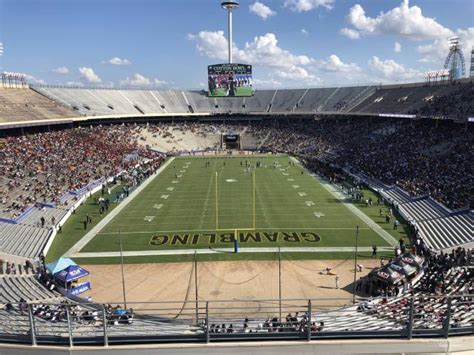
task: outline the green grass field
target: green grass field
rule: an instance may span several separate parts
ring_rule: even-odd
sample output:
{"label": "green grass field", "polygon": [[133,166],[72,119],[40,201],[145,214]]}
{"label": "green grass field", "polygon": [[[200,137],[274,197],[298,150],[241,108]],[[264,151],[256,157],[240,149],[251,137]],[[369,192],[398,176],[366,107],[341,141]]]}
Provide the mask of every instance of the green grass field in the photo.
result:
{"label": "green grass field", "polygon": [[[241,96],[252,96],[252,87],[237,87],[236,90],[235,95],[236,97]],[[215,93],[215,94],[210,93],[210,96],[215,97],[227,97],[227,93],[226,89],[222,88],[218,88]]]}
{"label": "green grass field", "polygon": [[[380,246],[388,246],[387,242],[327,190],[298,164],[286,156],[267,156],[263,157],[178,157],[145,188],[83,248],[80,252],[119,252],[119,232],[121,236],[124,251],[140,251],[167,250],[189,248],[203,248],[207,249],[232,248],[235,234],[240,248],[253,247],[350,247],[354,245],[356,225],[360,227],[359,246],[368,248],[373,244]],[[63,228],[63,233],[53,246],[47,258],[60,256],[85,233],[81,227],[81,215],[86,212],[79,211]],[[404,228],[394,231],[374,216],[374,220],[396,238],[405,236]],[[215,253],[202,258],[210,260],[236,258],[227,254]],[[237,258],[267,258],[262,254],[240,253]],[[329,253],[316,253],[323,257],[338,258],[338,254],[333,251]],[[97,209],[90,200],[82,209],[91,211]],[[150,255],[141,257],[148,261],[156,261],[159,257]],[[309,258],[307,253],[294,253],[296,258]],[[126,258],[130,262],[137,262],[140,256]],[[373,207],[367,214],[378,213],[378,207]],[[103,259],[114,263],[118,258],[112,257]],[[94,216],[94,224],[103,216]],[[346,258],[348,253],[341,253],[340,258]],[[179,260],[186,261],[186,256],[179,256]],[[171,261],[172,256],[160,257]],[[261,167],[254,167],[258,161]],[[252,167],[246,168],[246,162]]]}

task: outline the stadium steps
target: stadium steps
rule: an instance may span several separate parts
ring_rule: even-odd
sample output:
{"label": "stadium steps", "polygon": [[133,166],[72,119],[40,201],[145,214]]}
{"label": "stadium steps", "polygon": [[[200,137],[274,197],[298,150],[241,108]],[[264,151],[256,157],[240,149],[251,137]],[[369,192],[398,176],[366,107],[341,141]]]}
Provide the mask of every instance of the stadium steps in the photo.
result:
{"label": "stadium steps", "polygon": [[449,214],[447,210],[443,209],[438,203],[430,198],[426,198],[410,202],[401,204],[399,207],[400,212],[407,217],[416,221],[420,221],[445,217]]}
{"label": "stadium steps", "polygon": [[321,104],[317,106],[316,111],[319,112],[328,111],[326,105],[327,107],[327,104],[331,99],[333,96],[337,94],[337,92],[341,89],[338,87],[332,91],[330,95],[326,97],[326,98]]}
{"label": "stadium steps", "polygon": [[23,225],[19,225],[4,223],[0,223],[0,252],[7,254],[11,254],[19,256],[33,259],[39,256],[51,232],[50,230],[46,229]]}
{"label": "stadium steps", "polygon": [[465,214],[457,215],[431,220],[423,221],[416,224],[424,241],[431,247],[436,250],[440,250],[468,243],[474,243],[474,230],[472,213],[467,213]]}
{"label": "stadium steps", "polygon": [[404,191],[401,189],[397,187],[386,190],[382,191],[381,190],[381,195],[387,200],[397,205],[398,205],[409,202],[412,200],[410,196]]}
{"label": "stadium steps", "polygon": [[10,276],[6,275],[7,276],[0,276],[0,303],[17,303],[22,298],[30,302],[42,300],[51,300],[60,297],[60,294],[49,290],[39,283],[34,276],[18,276],[14,275]]}

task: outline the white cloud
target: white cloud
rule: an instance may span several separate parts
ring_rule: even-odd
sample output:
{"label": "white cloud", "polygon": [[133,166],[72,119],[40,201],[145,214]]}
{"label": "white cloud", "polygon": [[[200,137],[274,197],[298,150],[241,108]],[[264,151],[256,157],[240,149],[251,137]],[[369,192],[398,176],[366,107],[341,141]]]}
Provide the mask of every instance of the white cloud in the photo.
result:
{"label": "white cloud", "polygon": [[357,64],[353,63],[343,63],[337,55],[331,55],[325,60],[320,61],[319,66],[320,69],[328,72],[343,73],[360,72],[361,68]]}
{"label": "white cloud", "polygon": [[45,81],[42,79],[36,78],[35,76],[27,74],[26,77],[26,78],[29,83],[40,84],[45,84]]}
{"label": "white cloud", "polygon": [[353,29],[347,28],[342,28],[339,33],[342,35],[343,35],[350,39],[359,39],[360,37],[360,33],[357,31]]}
{"label": "white cloud", "polygon": [[374,33],[378,33],[398,35],[417,40],[445,37],[451,36],[454,32],[438,23],[435,19],[423,16],[420,6],[409,6],[409,0],[404,0],[399,6],[394,8],[385,13],[381,12],[378,16],[373,18],[366,16],[365,11],[358,3],[351,8],[347,17],[348,22],[360,32],[365,34]]}
{"label": "white cloud", "polygon": [[216,59],[223,59],[227,58],[227,40],[224,35],[224,31],[201,31],[196,35],[192,34],[188,34],[188,39],[197,41],[196,48],[201,55]]}
{"label": "white cloud", "polygon": [[300,31],[302,35],[308,36],[309,34],[309,33],[306,29],[302,28]]}
{"label": "white cloud", "polygon": [[[315,62],[312,58],[305,55],[296,55],[278,46],[278,41],[274,33],[266,33],[265,35],[254,37],[253,41],[246,42],[242,50],[233,43],[234,59],[239,62],[248,63],[273,70],[273,74],[278,77],[287,79],[305,81],[305,83],[312,83],[320,81],[311,72],[311,65]],[[211,58],[225,60],[227,57],[227,40],[224,35],[223,31],[202,31],[195,35],[188,35],[188,38],[197,41],[196,48],[201,55]]]}
{"label": "white cloud", "polygon": [[52,70],[52,72],[59,74],[60,74],[64,75],[69,73],[69,69],[67,67],[63,66],[61,67],[59,67]]}
{"label": "white cloud", "polygon": [[257,1],[253,4],[249,5],[249,9],[251,13],[253,13],[258,16],[265,20],[269,17],[276,15],[276,12],[266,5],[260,2]]}
{"label": "white cloud", "polygon": [[156,79],[150,79],[146,77],[139,73],[135,73],[132,78],[127,77],[125,80],[120,81],[120,85],[123,86],[134,86],[138,87],[155,86],[162,86],[167,84],[167,82],[154,78]]}
{"label": "white cloud", "polygon": [[[417,51],[422,55],[420,62],[431,63],[437,63],[439,69],[447,56],[449,52],[449,44],[448,39],[444,38],[442,39],[437,39],[430,43],[425,45],[421,45],[417,47]],[[455,34],[460,38],[462,46],[463,53],[466,61],[466,72],[469,68],[470,52],[474,45],[474,27],[471,27],[464,30],[462,29],[458,29]]]}
{"label": "white cloud", "polygon": [[254,78],[253,81],[253,86],[261,89],[264,88],[271,88],[280,87],[282,86],[282,82],[274,79],[272,78],[266,79],[262,79]]}
{"label": "white cloud", "polygon": [[394,52],[399,53],[401,52],[401,44],[399,42],[395,42],[394,45]]}
{"label": "white cloud", "polygon": [[285,0],[284,7],[289,7],[292,11],[301,12],[305,12],[313,10],[319,7],[323,7],[329,10],[332,10],[335,0]]}
{"label": "white cloud", "polygon": [[375,79],[379,80],[398,81],[404,81],[406,80],[415,81],[424,77],[423,73],[415,69],[407,68],[391,59],[384,60],[380,60],[377,56],[373,56],[371,60],[369,60],[368,64],[369,68],[375,76]]}
{"label": "white cloud", "polygon": [[132,62],[127,59],[123,58],[124,59],[117,57],[113,57],[115,58],[112,58],[107,61],[103,61],[102,63],[109,63],[109,64],[121,66],[122,65],[130,65],[131,63]]}
{"label": "white cloud", "polygon": [[92,68],[84,67],[80,67],[79,70],[80,73],[83,78],[90,83],[98,83],[102,82],[102,81],[98,75],[94,72]]}

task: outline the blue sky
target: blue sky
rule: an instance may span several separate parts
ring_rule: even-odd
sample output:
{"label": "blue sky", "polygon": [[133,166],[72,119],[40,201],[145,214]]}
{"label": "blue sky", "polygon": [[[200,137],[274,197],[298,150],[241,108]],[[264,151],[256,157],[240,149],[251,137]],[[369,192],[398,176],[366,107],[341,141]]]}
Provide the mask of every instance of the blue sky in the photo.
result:
{"label": "blue sky", "polygon": [[[28,73],[30,80],[53,84],[179,88],[201,88],[206,81],[206,65],[226,62],[226,15],[216,0],[0,0],[0,39],[5,49],[0,61],[1,70]],[[330,85],[347,85],[372,82],[403,82],[422,79],[424,71],[441,69],[448,50],[447,38],[456,34],[463,40],[468,71],[470,49],[474,44],[474,0],[253,0],[241,2],[234,16],[234,61],[254,64],[255,87],[300,87]]]}

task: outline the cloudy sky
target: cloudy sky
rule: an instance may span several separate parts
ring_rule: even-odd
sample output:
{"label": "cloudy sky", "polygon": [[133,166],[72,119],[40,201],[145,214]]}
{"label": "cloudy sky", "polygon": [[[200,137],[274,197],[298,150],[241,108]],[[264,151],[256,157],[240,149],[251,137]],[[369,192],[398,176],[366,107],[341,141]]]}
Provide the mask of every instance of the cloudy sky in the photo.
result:
{"label": "cloudy sky", "polygon": [[[52,84],[126,87],[201,88],[206,81],[206,65],[227,62],[226,17],[217,0],[0,0],[0,41],[5,49],[0,61],[0,70],[28,73],[30,80]],[[458,36],[463,40],[468,71],[470,50],[474,45],[474,0],[242,0],[234,16],[234,62],[254,64],[254,87],[300,87],[423,80],[424,71],[441,69],[448,51],[448,37]]]}

